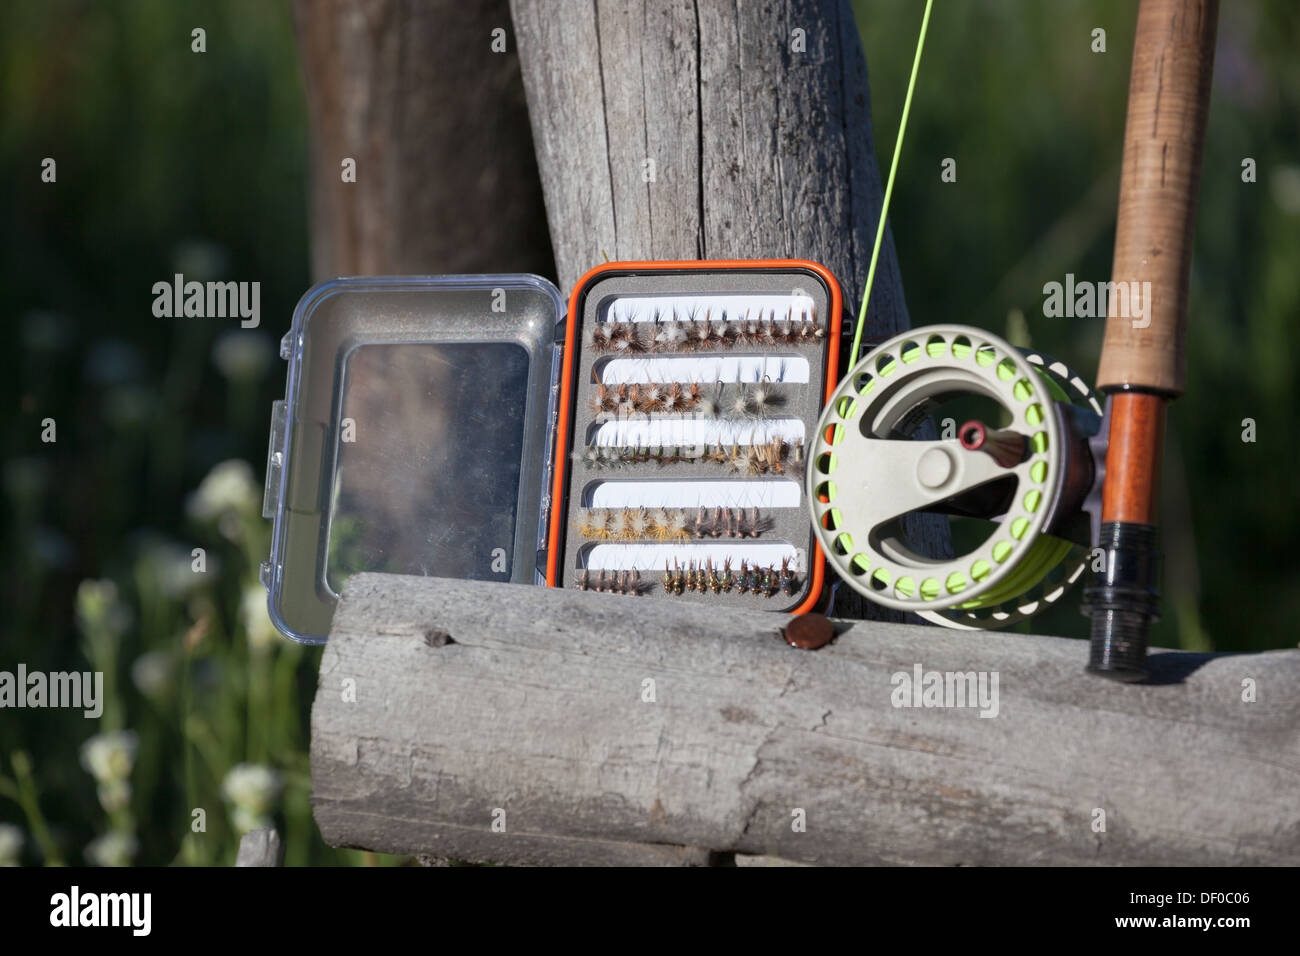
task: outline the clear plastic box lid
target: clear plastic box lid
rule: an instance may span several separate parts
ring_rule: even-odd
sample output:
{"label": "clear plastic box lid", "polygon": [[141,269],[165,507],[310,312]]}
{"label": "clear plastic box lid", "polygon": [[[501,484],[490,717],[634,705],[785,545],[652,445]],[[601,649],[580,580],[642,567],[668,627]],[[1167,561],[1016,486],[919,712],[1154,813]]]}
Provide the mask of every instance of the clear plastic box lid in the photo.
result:
{"label": "clear plastic box lid", "polygon": [[318,284],[302,297],[280,351],[289,364],[285,400],[274,403],[263,514],[274,521],[270,560],[261,567],[271,619],[284,635],[304,643],[324,643],[340,592],[351,574],[368,571],[538,584],[544,582],[546,520],[563,302],[556,287],[532,274],[467,276],[344,278]]}

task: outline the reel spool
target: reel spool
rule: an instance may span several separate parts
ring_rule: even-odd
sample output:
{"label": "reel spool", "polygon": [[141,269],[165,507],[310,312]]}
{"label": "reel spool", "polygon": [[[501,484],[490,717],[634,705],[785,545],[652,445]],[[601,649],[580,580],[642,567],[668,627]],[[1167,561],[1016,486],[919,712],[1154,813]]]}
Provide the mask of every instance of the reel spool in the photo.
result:
{"label": "reel spool", "polygon": [[[1083,573],[1094,536],[1084,514],[1097,470],[1095,442],[1103,410],[1090,388],[1064,365],[1032,350],[1020,350],[982,329],[954,324],[913,329],[877,345],[844,377],[824,409],[808,456],[807,497],[818,542],[840,578],[871,601],[954,628],[996,628],[1014,623],[1053,605]],[[954,542],[962,553],[955,557],[921,553],[917,544],[924,522],[943,519],[920,515],[951,516],[988,534],[980,542]],[[940,438],[933,418],[945,407],[980,404],[984,418],[958,419],[955,437]]]}

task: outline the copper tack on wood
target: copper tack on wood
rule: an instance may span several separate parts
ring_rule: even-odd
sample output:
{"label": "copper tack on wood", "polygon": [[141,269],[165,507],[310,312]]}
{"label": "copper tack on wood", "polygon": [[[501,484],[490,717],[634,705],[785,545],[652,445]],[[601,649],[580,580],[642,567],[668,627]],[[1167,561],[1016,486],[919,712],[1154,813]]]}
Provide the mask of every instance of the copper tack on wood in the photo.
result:
{"label": "copper tack on wood", "polygon": [[784,638],[791,646],[811,650],[819,649],[829,642],[834,635],[833,625],[823,614],[807,613],[793,618],[783,631]]}

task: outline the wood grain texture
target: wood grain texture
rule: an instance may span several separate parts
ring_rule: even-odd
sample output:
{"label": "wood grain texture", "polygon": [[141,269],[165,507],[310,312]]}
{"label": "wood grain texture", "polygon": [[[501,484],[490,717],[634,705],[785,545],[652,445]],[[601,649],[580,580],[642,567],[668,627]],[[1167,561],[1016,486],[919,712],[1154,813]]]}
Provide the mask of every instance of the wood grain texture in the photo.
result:
{"label": "wood grain texture", "polygon": [[[965,633],[876,622],[842,623],[837,641],[817,653],[791,649],[777,635],[784,618],[754,609],[727,614],[683,605],[649,617],[636,599],[573,591],[386,575],[358,575],[346,587],[323,655],[312,721],[313,803],[322,834],[332,844],[435,857],[529,863],[1099,864],[1300,864],[1300,744],[1300,651],[1242,655],[1152,653],[1153,686],[1120,685],[1085,676],[1083,643],[1044,637]],[[892,675],[918,665],[937,671],[990,671],[999,674],[998,716],[982,719],[974,709],[894,707]],[[1242,680],[1256,681],[1258,701],[1242,702]],[[806,833],[791,829],[795,810],[806,813]],[[1094,832],[1095,809],[1105,810],[1105,832]],[[492,830],[497,809],[504,811],[504,833]],[[654,702],[643,700],[647,679],[654,681]]]}
{"label": "wood grain texture", "polygon": [[1113,283],[1151,283],[1141,319],[1118,313],[1116,297],[1111,298],[1098,376],[1099,387],[1143,386],[1177,396],[1186,388],[1185,342],[1187,331],[1188,287],[1218,13],[1218,0],[1143,0],[1139,9],[1131,72],[1112,278]]}
{"label": "wood grain texture", "polygon": [[[865,279],[883,192],[872,139],[866,66],[853,16],[843,0],[768,0],[740,5],[709,0],[512,0],[513,13],[560,285],[566,291],[589,269],[605,260],[803,258],[821,262],[839,278],[847,297],[856,303]],[[892,238],[887,231],[866,335],[886,336],[909,326]]]}
{"label": "wood grain texture", "polygon": [[241,837],[235,866],[240,867],[277,867],[283,865],[284,850],[281,839],[277,831],[273,829],[260,829],[247,832]]}
{"label": "wood grain texture", "polygon": [[[343,275],[515,272],[552,273],[546,223],[506,0],[460,3],[455,0],[294,0],[294,17],[311,127],[312,272],[317,280]],[[341,163],[346,156],[357,161],[356,183],[341,182]],[[506,31],[506,52],[493,52],[493,30]]]}

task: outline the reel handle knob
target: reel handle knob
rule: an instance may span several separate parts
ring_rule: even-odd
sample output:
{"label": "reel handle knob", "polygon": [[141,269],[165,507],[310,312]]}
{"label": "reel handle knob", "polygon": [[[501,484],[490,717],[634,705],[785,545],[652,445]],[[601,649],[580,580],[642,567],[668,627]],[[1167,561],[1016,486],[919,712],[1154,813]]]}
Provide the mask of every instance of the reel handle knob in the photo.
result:
{"label": "reel handle knob", "polygon": [[1004,468],[1012,468],[1024,461],[1028,454],[1029,445],[1027,436],[1011,430],[990,429],[978,420],[970,420],[961,426],[957,433],[962,447],[971,451],[983,451],[990,455],[998,465]]}

